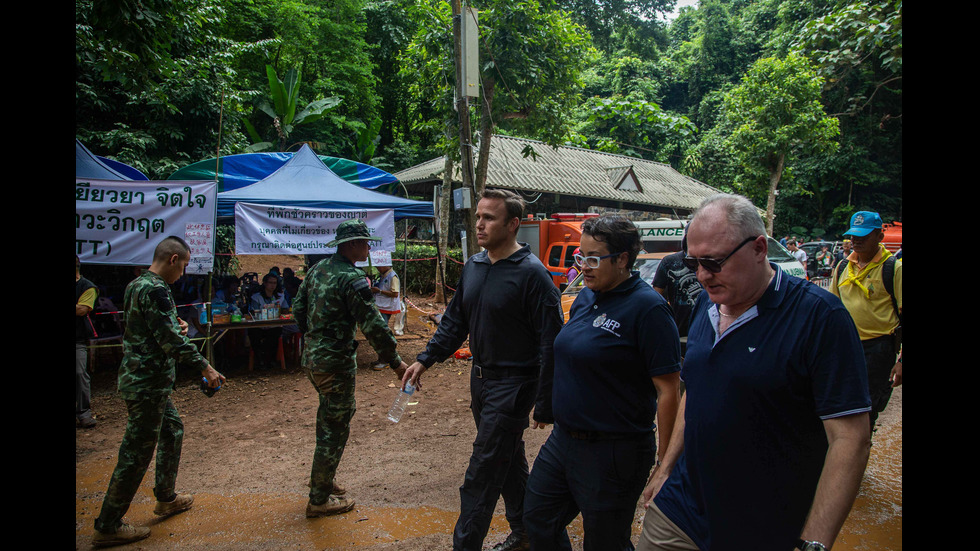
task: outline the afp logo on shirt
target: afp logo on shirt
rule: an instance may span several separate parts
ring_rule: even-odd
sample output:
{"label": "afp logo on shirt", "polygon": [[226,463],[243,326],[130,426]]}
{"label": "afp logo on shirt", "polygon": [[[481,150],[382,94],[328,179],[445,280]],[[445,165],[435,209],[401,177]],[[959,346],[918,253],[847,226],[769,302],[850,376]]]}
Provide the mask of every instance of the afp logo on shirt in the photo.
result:
{"label": "afp logo on shirt", "polygon": [[615,331],[622,325],[617,321],[608,317],[604,312],[593,321],[593,326],[604,330],[613,334],[620,338],[621,335]]}

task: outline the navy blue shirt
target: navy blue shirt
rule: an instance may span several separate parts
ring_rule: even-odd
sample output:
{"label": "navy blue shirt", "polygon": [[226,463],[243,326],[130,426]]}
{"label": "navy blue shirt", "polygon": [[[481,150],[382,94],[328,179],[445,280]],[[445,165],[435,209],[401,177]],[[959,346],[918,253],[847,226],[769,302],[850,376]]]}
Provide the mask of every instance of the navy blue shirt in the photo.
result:
{"label": "navy blue shirt", "polygon": [[551,410],[551,383],[553,368],[553,342],[562,324],[563,317],[560,307],[560,294],[548,271],[525,244],[509,257],[491,264],[486,251],[473,255],[465,264],[453,298],[448,305],[435,334],[417,360],[427,367],[443,361],[456,351],[469,336],[474,364],[492,368],[526,368],[529,375],[540,375],[534,417],[539,422],[553,422]]}
{"label": "navy blue shirt", "polygon": [[631,277],[612,290],[596,293],[586,287],[582,289],[571,307],[569,320],[555,340],[555,364],[553,406],[556,424],[566,430],[623,433],[647,432],[653,430],[657,404],[657,394],[651,378],[680,371],[680,349],[678,332],[667,302],[634,272]]}
{"label": "navy blue shirt", "polygon": [[702,549],[750,548],[759,551],[792,549],[801,531],[812,502],[828,448],[823,419],[870,411],[870,402],[864,356],[854,323],[838,298],[809,282],[789,275],[774,266],[775,274],[762,298],[721,336],[716,336],[717,312],[707,293],[700,294],[692,320],[682,377],[687,389],[683,454],[655,499],[656,505]]}

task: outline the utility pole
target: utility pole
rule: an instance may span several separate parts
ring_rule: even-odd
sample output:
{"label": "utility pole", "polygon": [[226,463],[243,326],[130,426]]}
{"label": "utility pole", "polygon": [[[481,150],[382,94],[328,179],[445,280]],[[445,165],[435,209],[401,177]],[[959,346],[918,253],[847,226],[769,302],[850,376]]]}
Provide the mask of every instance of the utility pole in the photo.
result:
{"label": "utility pole", "polygon": [[[466,231],[466,258],[477,253],[479,248],[476,242],[475,217],[474,211],[476,203],[472,195],[474,187],[474,172],[472,156],[472,136],[468,98],[470,94],[464,76],[464,65],[467,60],[464,56],[463,17],[470,17],[469,13],[464,13],[461,7],[461,0],[452,0],[452,6],[454,26],[454,45],[456,72],[456,82],[455,105],[459,118],[459,134],[461,161],[462,187],[471,199],[469,208],[463,209],[464,220]],[[476,43],[473,37],[467,37],[472,43]]]}

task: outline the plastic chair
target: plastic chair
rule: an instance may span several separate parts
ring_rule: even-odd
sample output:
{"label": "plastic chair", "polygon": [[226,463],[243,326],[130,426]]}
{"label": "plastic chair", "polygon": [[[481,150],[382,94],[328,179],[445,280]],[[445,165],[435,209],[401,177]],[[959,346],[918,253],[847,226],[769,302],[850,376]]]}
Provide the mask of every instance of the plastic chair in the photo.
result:
{"label": "plastic chair", "polygon": [[290,356],[297,366],[300,364],[303,345],[303,334],[298,332],[292,332],[294,333],[285,334],[280,337],[280,353],[285,358],[285,352],[288,351],[288,356]]}
{"label": "plastic chair", "polygon": [[[286,370],[285,364],[284,347],[283,338],[281,335],[278,340],[277,346],[276,359],[278,362],[281,370]],[[247,370],[251,372],[254,370],[254,349],[249,345],[249,353]]]}

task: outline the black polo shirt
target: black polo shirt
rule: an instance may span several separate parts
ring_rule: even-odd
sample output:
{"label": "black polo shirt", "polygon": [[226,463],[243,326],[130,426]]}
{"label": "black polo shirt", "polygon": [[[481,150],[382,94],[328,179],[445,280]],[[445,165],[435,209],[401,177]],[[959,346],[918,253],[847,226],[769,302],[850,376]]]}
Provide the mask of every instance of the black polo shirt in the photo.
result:
{"label": "black polo shirt", "polygon": [[657,406],[657,392],[651,378],[679,371],[681,367],[678,331],[666,300],[634,272],[631,277],[613,289],[598,294],[587,287],[582,289],[572,306],[568,323],[564,326],[555,342],[556,362],[554,385],[554,412],[557,424],[566,430],[617,433],[639,433],[653,431]]}
{"label": "black polo shirt", "polygon": [[445,360],[459,348],[468,337],[474,364],[490,368],[525,368],[530,376],[540,374],[538,398],[535,408],[535,420],[551,422],[550,398],[553,367],[553,340],[561,328],[563,318],[560,308],[560,294],[546,268],[531,252],[525,243],[520,249],[507,258],[491,263],[486,250],[474,255],[465,264],[453,298],[449,303],[435,334],[417,360],[427,367]]}

